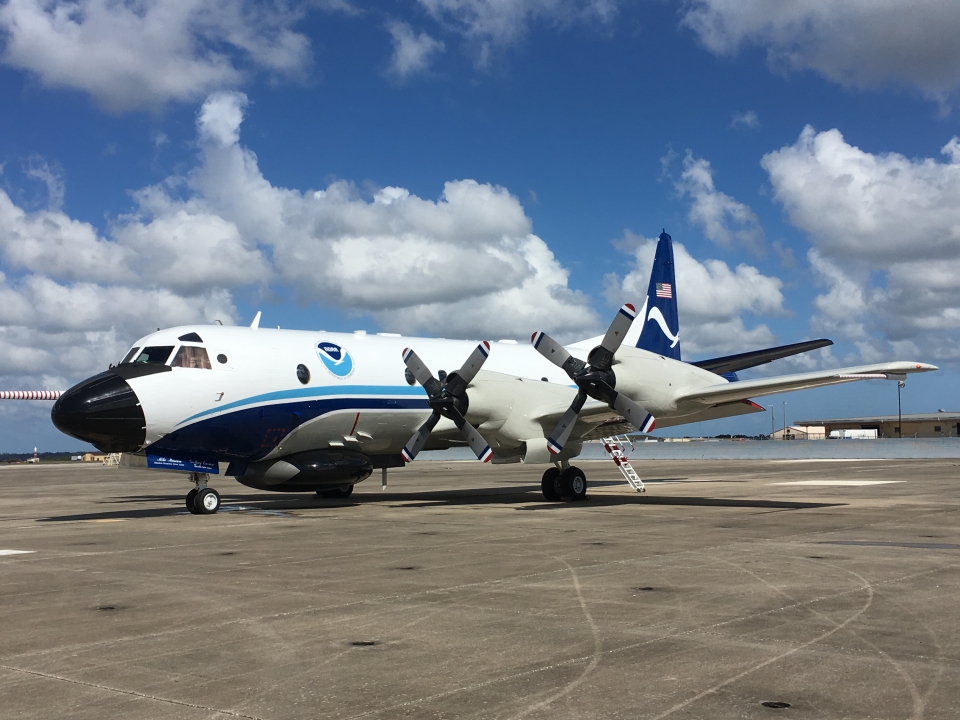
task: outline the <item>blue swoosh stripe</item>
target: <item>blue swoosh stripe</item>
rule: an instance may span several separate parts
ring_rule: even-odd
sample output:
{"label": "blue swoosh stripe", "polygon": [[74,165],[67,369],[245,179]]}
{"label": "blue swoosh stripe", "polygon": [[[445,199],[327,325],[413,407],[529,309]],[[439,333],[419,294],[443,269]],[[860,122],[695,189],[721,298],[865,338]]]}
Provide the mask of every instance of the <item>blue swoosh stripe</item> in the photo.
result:
{"label": "blue swoosh stripe", "polygon": [[348,395],[390,395],[410,397],[415,396],[426,396],[426,392],[420,387],[357,385],[346,385],[306,388],[300,388],[279,391],[253,396],[217,407],[208,409],[191,416],[178,423],[178,427],[195,419],[237,408],[256,404],[284,400],[305,398]]}

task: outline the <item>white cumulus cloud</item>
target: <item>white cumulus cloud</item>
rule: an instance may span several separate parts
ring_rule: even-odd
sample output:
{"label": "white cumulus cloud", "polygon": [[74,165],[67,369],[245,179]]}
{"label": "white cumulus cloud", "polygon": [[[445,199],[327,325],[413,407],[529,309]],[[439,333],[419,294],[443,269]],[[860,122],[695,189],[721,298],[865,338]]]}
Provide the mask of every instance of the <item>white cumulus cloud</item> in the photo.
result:
{"label": "white cumulus cloud", "polygon": [[915,87],[930,96],[941,97],[960,86],[960,7],[953,1],[933,0],[693,0],[683,19],[683,24],[695,31],[707,49],[719,54],[732,54],[747,43],[767,47],[770,62],[776,69],[789,70],[809,69],[846,86],[864,88],[895,84]]}
{"label": "white cumulus cloud", "polygon": [[504,188],[467,179],[446,182],[437,199],[421,198],[400,187],[385,187],[367,196],[345,180],[308,192],[274,186],[261,173],[255,155],[240,144],[240,129],[247,98],[239,92],[213,93],[197,115],[198,160],[192,171],[132,192],[133,211],[110,219],[106,234],[55,209],[25,211],[0,190],[0,381],[6,387],[63,387],[118,360],[132,341],[157,327],[236,320],[235,292],[269,292],[273,286],[293,289],[299,300],[371,315],[386,329],[451,337],[524,338],[540,328],[565,339],[580,339],[599,330],[600,321],[584,296],[570,289],[567,273],[542,239],[536,236],[519,200]]}
{"label": "white cumulus cloud", "polygon": [[863,343],[886,343],[887,350],[905,342],[923,350],[934,360],[960,357],[960,154],[956,137],[941,149],[946,161],[929,158],[912,159],[896,153],[873,154],[848,144],[837,129],[819,132],[807,126],[795,143],[763,156],[762,166],[768,172],[776,200],[782,203],[793,225],[807,232],[813,246],[808,260],[827,291],[816,299],[814,325],[836,330]]}
{"label": "white cumulus cloud", "polygon": [[764,232],[755,213],[746,205],[717,189],[714,182],[712,169],[709,162],[702,158],[695,158],[688,149],[683,162],[683,171],[676,185],[677,189],[692,200],[689,218],[694,224],[700,226],[708,239],[725,248],[740,245],[754,252],[760,252],[764,245]]}
{"label": "white cumulus cloud", "polygon": [[[673,245],[675,262],[676,288],[683,351],[686,355],[735,353],[776,344],[777,339],[772,331],[763,323],[748,327],[743,316],[781,316],[785,314],[781,279],[764,275],[755,267],[740,263],[734,269],[721,260],[711,259],[701,261],[693,257],[683,244],[675,241]],[[628,231],[616,246],[633,256],[634,266],[623,278],[611,273],[606,278],[606,297],[613,306],[629,301],[639,307],[646,296],[657,240],[641,238]]]}
{"label": "white cumulus cloud", "polygon": [[169,101],[192,101],[217,88],[236,86],[244,79],[246,65],[283,76],[301,75],[312,61],[308,38],[292,29],[303,13],[303,8],[282,1],[258,3],[247,0],[142,0],[134,3],[105,0],[9,0],[0,7],[0,33],[3,37],[2,62],[35,74],[46,86],[78,89],[89,94],[102,106],[114,112],[156,108]]}

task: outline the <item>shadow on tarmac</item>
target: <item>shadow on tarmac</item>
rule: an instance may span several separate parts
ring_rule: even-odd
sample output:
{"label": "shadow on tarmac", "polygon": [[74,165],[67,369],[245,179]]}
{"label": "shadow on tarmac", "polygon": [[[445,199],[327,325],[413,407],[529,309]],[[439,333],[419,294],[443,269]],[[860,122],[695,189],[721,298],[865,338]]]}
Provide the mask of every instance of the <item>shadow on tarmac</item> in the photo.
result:
{"label": "shadow on tarmac", "polygon": [[[602,507],[629,505],[655,505],[793,510],[814,509],[841,506],[847,503],[833,503],[692,496],[629,495],[589,495],[584,503],[544,502],[539,485],[431,491],[365,493],[341,500],[319,498],[311,494],[284,495],[268,494],[234,496],[222,494],[222,510],[277,514],[300,510],[306,511],[354,507],[365,504],[395,504],[399,507],[445,507],[465,505],[518,505],[517,510],[532,511],[550,510],[559,511],[585,506]],[[152,495],[122,496],[104,500],[104,504],[114,505],[176,503],[171,507],[142,507],[38,518],[37,522],[68,522],[151,518],[186,515],[182,495]]]}

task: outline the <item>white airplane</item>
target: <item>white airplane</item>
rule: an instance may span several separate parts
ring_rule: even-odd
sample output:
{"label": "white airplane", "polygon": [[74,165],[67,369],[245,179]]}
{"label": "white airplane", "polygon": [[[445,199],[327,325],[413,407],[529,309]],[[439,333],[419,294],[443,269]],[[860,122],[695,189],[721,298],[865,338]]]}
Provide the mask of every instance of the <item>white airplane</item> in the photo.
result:
{"label": "white airplane", "polygon": [[630,333],[636,309],[624,304],[604,336],[564,347],[543,333],[533,333],[531,345],[508,341],[476,343],[441,339],[259,328],[260,312],[250,327],[186,326],[157,331],[139,339],[116,367],[82,382],[62,394],[50,414],[60,431],[92,444],[104,452],[132,454],[148,468],[187,472],[195,486],[187,495],[186,507],[195,514],[215,513],[220,505],[219,493],[207,483],[228,462],[225,474],[252,488],[285,492],[314,492],[327,497],[346,497],[376,469],[398,468],[424,450],[467,444],[481,461],[546,464],[541,487],[546,500],[584,499],[587,488],[585,473],[571,464],[585,440],[635,427],[642,430],[764,411],[752,397],[872,378],[901,379],[911,373],[935,370],[936,366],[915,362],[891,362],[745,381],[737,380],[735,371],[831,343],[825,339],[689,364],[680,360],[671,237],[662,234],[638,333]]}

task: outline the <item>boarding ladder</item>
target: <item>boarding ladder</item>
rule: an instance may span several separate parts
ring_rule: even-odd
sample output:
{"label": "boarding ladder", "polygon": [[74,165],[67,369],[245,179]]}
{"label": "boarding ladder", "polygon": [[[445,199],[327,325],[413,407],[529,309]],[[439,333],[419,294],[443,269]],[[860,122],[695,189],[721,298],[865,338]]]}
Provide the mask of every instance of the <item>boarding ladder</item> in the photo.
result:
{"label": "boarding ladder", "polygon": [[610,436],[602,439],[603,445],[606,452],[610,454],[615,464],[618,468],[631,488],[641,493],[645,491],[645,487],[643,482],[630,463],[625,453],[625,445],[629,443],[633,450],[634,446],[627,436]]}

